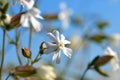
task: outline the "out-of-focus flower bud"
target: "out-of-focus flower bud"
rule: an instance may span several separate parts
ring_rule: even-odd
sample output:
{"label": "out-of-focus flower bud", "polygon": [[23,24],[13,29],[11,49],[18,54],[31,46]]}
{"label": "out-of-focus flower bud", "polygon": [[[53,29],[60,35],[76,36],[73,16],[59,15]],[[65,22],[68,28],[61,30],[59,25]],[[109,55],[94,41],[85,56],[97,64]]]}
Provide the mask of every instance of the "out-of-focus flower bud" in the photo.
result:
{"label": "out-of-focus flower bud", "polygon": [[89,38],[89,39],[95,42],[100,43],[105,39],[107,38],[107,36],[103,34],[97,34],[92,36]]}
{"label": "out-of-focus flower bud", "polygon": [[14,74],[21,77],[27,77],[32,75],[36,73],[36,69],[32,66],[26,65],[24,66],[19,66],[15,68],[15,73]]}
{"label": "out-of-focus flower bud", "polygon": [[103,22],[102,20],[100,23],[100,21],[96,23],[97,27],[102,30],[109,25],[109,22],[105,21]]}
{"label": "out-of-focus flower bud", "polygon": [[8,25],[7,30],[11,30],[12,29],[20,26],[20,21],[22,14],[26,13],[24,12],[20,12],[22,13],[17,14],[11,18],[9,26]]}
{"label": "out-of-focus flower bud", "polygon": [[103,76],[108,77],[110,76],[106,73],[106,72],[102,70],[97,67],[93,68],[100,74]]}
{"label": "out-of-focus flower bud", "polygon": [[54,20],[58,19],[58,14],[45,14],[44,16],[45,20],[51,21],[49,20]]}
{"label": "out-of-focus flower bud", "polygon": [[110,61],[110,60],[114,57],[110,55],[106,55],[101,57],[100,57],[94,62],[94,66],[95,66],[99,67],[104,65]]}
{"label": "out-of-focus flower bud", "polygon": [[45,46],[43,41],[40,46],[40,50],[39,53],[40,55],[44,54],[44,52]]}
{"label": "out-of-focus flower bud", "polygon": [[8,14],[6,14],[6,19],[4,21],[5,24],[9,24],[11,20],[11,16]]}
{"label": "out-of-focus flower bud", "polygon": [[27,48],[22,48],[22,52],[23,56],[27,58],[31,58],[31,51]]}
{"label": "out-of-focus flower bud", "polygon": [[11,19],[11,16],[8,14],[6,14],[0,13],[0,19],[1,17],[0,26],[1,26],[6,29],[10,23]]}

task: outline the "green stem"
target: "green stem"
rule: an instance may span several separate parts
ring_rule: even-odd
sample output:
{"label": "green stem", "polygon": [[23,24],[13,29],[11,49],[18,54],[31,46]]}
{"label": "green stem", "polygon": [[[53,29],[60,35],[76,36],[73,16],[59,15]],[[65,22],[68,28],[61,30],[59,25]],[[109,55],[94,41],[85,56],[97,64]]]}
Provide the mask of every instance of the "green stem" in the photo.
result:
{"label": "green stem", "polygon": [[0,80],[2,80],[2,71],[4,63],[5,51],[5,47],[6,35],[6,30],[4,28],[3,33],[3,38],[2,51],[2,57],[0,70]]}
{"label": "green stem", "polygon": [[20,65],[22,65],[22,62],[20,57],[19,48],[19,39],[18,28],[16,28],[16,51],[18,60]]}
{"label": "green stem", "polygon": [[8,79],[11,75],[9,73],[5,80],[9,80]]}
{"label": "green stem", "polygon": [[32,26],[30,26],[30,30],[29,37],[29,44],[28,47],[29,45],[29,50],[31,50],[31,46],[32,38]]}
{"label": "green stem", "polygon": [[[18,28],[16,28],[16,46],[15,44],[16,48],[16,51],[18,60],[20,65],[22,65],[22,62],[20,57],[19,48],[19,39]],[[20,7],[20,12],[21,12],[23,8],[22,7],[21,5]]]}
{"label": "green stem", "polygon": [[84,80],[84,78],[86,73],[89,69],[89,66],[84,72],[80,80]]}
{"label": "green stem", "polygon": [[39,58],[40,54],[38,53],[34,60],[32,61],[31,65],[33,65],[35,61]]}

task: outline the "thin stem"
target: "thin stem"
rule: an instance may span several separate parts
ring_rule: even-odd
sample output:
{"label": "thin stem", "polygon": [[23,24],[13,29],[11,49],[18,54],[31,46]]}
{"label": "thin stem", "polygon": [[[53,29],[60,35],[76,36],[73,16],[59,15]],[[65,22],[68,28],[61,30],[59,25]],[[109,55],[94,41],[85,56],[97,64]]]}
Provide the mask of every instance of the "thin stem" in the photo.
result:
{"label": "thin stem", "polygon": [[84,72],[80,80],[84,80],[85,75],[86,73],[89,69],[88,67]]}
{"label": "thin stem", "polygon": [[34,60],[32,61],[31,65],[33,65],[35,61],[39,58],[40,54],[38,53]]}
{"label": "thin stem", "polygon": [[0,70],[0,80],[2,80],[2,71],[4,63],[5,51],[5,47],[6,35],[6,30],[4,28],[3,33],[3,38],[2,51],[2,57]]}
{"label": "thin stem", "polygon": [[34,6],[37,4],[38,0],[36,0]]}
{"label": "thin stem", "polygon": [[31,46],[32,38],[32,26],[30,26],[30,30],[29,37],[29,45],[28,45],[30,50],[31,50]]}
{"label": "thin stem", "polygon": [[19,48],[19,39],[18,28],[16,28],[16,51],[18,60],[20,65],[22,65],[22,62],[20,57]]}
{"label": "thin stem", "polygon": [[5,80],[8,80],[11,75],[9,73]]}

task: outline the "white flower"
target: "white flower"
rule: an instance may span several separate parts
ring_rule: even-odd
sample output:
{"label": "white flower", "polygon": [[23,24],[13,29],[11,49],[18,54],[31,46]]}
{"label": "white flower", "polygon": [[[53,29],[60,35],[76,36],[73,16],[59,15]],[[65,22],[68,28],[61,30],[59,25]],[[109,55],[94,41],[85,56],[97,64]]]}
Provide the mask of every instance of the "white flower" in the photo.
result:
{"label": "white flower", "polygon": [[[84,43],[82,37],[79,35],[73,35],[70,39],[70,40],[72,44],[71,43],[72,50],[76,51],[83,47],[82,43],[83,44]],[[78,45],[78,43],[79,43],[79,44]]]}
{"label": "white flower", "polygon": [[109,40],[110,42],[113,46],[118,47],[119,46],[120,38],[120,33],[115,33],[117,34],[113,34],[112,37],[111,35]]}
{"label": "white flower", "polygon": [[53,57],[53,61],[56,61],[56,63],[60,63],[60,59],[61,51],[62,50],[67,57],[71,58],[72,52],[73,51],[69,48],[65,47],[66,44],[70,44],[71,42],[67,40],[65,40],[65,38],[63,34],[60,35],[58,31],[54,30],[56,31],[53,31],[53,33],[48,33],[49,38],[54,42],[44,42],[44,47],[43,45],[44,49],[44,53],[47,53],[56,52]]}
{"label": "white flower", "polygon": [[119,69],[119,60],[116,52],[115,52],[109,47],[107,47],[106,51],[105,49],[105,54],[108,55],[114,56],[113,57],[111,61],[111,65],[112,63],[113,70],[115,70]]}
{"label": "white flower", "polygon": [[72,10],[71,9],[67,9],[66,5],[63,1],[60,5],[60,7],[61,11],[58,16],[59,18],[62,22],[63,28],[68,28],[68,27],[70,23],[70,15],[72,14]]}
{"label": "white flower", "polygon": [[54,67],[53,67],[49,65],[42,65],[37,68],[37,73],[36,74],[31,76],[32,77],[27,78],[27,80],[55,80],[55,79],[57,76],[55,72],[55,71]]}
{"label": "white flower", "polygon": [[35,8],[31,8],[33,9],[29,9],[26,13],[21,16],[20,24],[21,22],[22,26],[27,27],[31,26],[29,25],[29,21],[30,21],[33,27],[36,31],[40,31],[42,26],[40,22],[36,20],[36,18],[43,19],[39,14],[40,14],[40,13],[39,9]]}
{"label": "white flower", "polygon": [[[5,23],[6,25],[10,24],[11,18],[12,17],[8,14],[4,15],[7,17],[3,20],[0,20],[0,24],[2,27]],[[1,13],[1,15],[2,15],[2,14]]]}
{"label": "white flower", "polygon": [[18,1],[24,8],[24,6],[28,8],[26,9],[31,9],[32,8],[34,4],[34,0],[14,0],[14,4],[16,4]]}

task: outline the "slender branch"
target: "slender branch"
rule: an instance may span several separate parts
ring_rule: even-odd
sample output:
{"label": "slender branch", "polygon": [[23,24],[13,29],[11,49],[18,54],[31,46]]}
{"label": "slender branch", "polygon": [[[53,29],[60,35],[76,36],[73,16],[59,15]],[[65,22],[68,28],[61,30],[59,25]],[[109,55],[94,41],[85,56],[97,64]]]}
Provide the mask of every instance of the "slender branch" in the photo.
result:
{"label": "slender branch", "polygon": [[0,70],[0,80],[2,80],[2,71],[4,63],[5,51],[5,47],[6,35],[6,30],[4,28],[3,33],[3,38],[2,51],[2,57]]}
{"label": "slender branch", "polygon": [[33,65],[35,61],[39,58],[40,54],[38,53],[34,60],[32,61],[31,65]]}
{"label": "slender branch", "polygon": [[18,60],[20,65],[22,65],[22,62],[20,57],[19,48],[19,39],[18,28],[16,28],[16,51]]}
{"label": "slender branch", "polygon": [[[22,65],[22,62],[20,57],[19,48],[19,39],[18,28],[16,28],[16,51],[18,60],[20,65]],[[21,4],[20,8],[20,12],[21,12],[23,8]]]}
{"label": "slender branch", "polygon": [[9,80],[7,79],[12,75],[10,74],[9,73],[5,80]]}
{"label": "slender branch", "polygon": [[38,0],[36,0],[34,6],[37,4]]}
{"label": "slender branch", "polygon": [[84,80],[84,78],[86,73],[89,69],[89,66],[84,72],[80,80]]}
{"label": "slender branch", "polygon": [[28,45],[30,50],[31,50],[31,46],[32,38],[32,24],[30,27],[29,39],[29,45]]}

